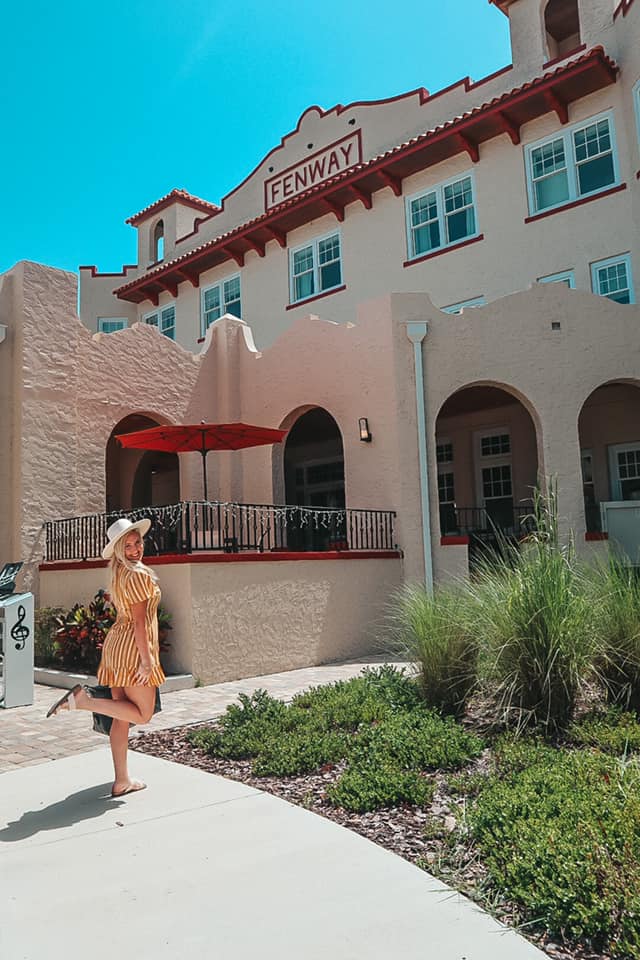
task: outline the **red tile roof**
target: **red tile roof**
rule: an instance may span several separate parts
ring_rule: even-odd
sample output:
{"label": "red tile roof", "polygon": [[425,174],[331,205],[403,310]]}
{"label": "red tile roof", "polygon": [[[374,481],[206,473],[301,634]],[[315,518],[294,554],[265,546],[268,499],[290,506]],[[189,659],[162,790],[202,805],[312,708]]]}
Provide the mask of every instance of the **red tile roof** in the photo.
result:
{"label": "red tile roof", "polygon": [[208,215],[210,215],[220,210],[219,206],[199,198],[181,189],[173,189],[172,191],[126,220],[126,223],[136,226],[151,215],[156,213],[174,203],[178,202],[204,212]]}
{"label": "red tile roof", "polygon": [[[192,270],[179,271],[193,262],[196,275],[225,260],[234,259],[241,266],[247,250],[254,249],[264,256],[264,246],[269,239],[286,240],[286,232],[308,220],[336,210],[343,215],[345,205],[359,199],[370,199],[370,194],[423,168],[466,150],[477,160],[479,143],[508,132],[514,143],[519,142],[519,126],[553,110],[562,112],[567,103],[615,81],[619,68],[600,45],[532,80],[345,171],[276,206],[252,219],[194,248],[114,290],[116,296],[138,302],[157,299],[158,292],[168,289],[177,293],[177,284],[187,279],[197,283]],[[243,249],[234,248],[229,245],[241,241]]]}

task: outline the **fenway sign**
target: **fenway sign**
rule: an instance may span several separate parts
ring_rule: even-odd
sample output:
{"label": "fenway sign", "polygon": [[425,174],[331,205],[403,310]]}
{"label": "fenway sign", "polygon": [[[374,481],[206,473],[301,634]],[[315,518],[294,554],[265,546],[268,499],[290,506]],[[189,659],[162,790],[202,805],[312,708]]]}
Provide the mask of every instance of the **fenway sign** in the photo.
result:
{"label": "fenway sign", "polygon": [[361,131],[356,132],[328,146],[319,152],[265,181],[265,207],[266,211],[316,185],[341,173],[362,160]]}

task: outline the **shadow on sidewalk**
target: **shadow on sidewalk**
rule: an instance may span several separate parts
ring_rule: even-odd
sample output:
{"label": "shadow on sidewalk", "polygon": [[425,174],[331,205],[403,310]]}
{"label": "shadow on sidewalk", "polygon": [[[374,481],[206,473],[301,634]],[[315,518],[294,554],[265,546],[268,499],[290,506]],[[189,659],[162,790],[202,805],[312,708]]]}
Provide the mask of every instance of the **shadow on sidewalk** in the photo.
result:
{"label": "shadow on sidewalk", "polygon": [[109,811],[117,809],[124,804],[121,798],[111,798],[111,782],[91,787],[71,794],[64,799],[38,810],[25,812],[19,820],[9,822],[5,828],[0,830],[0,842],[8,843],[22,840],[41,832],[71,826],[83,821],[97,818]]}

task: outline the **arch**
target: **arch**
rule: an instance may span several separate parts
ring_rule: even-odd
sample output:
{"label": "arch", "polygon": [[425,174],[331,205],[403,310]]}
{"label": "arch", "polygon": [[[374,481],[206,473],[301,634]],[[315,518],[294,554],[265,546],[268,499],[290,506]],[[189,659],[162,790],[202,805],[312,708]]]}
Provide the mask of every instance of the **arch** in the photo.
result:
{"label": "arch", "polygon": [[[282,422],[281,427],[289,430],[284,444],[274,448],[274,499],[291,505],[342,510],[345,506],[344,448],[342,434],[336,420],[325,408],[314,405],[305,405],[289,413]],[[344,538],[344,533],[332,524],[319,529],[311,526],[304,529],[288,527],[287,538],[290,549],[299,549],[304,545],[308,549],[327,549],[331,543]]]}
{"label": "arch", "polygon": [[178,454],[155,451],[143,451],[135,471],[132,487],[131,502],[132,509],[149,506],[163,506],[178,503],[180,499],[179,464]]}
{"label": "arch", "polygon": [[164,258],[164,221],[161,219],[156,222],[153,228],[151,236],[151,249],[150,256],[152,264],[162,261]]}
{"label": "arch", "polygon": [[[640,458],[640,381],[628,378],[617,378],[605,381],[590,391],[580,408],[577,425],[580,448],[582,472],[584,519],[587,534],[598,534],[606,531],[611,539],[619,543],[627,554],[640,560]],[[633,508],[624,504],[637,504]]]}
{"label": "arch", "polygon": [[436,418],[432,441],[433,453],[431,458],[434,487],[438,492],[441,535],[467,535],[470,539],[470,553],[480,546],[495,543],[498,530],[507,536],[518,536],[522,531],[522,522],[531,512],[533,488],[542,485],[543,473],[541,468],[542,433],[538,413],[526,396],[510,385],[478,380],[455,390],[441,405]]}
{"label": "arch", "polygon": [[[135,506],[146,506],[152,504],[134,503],[134,499],[138,499],[143,487],[140,479],[137,492],[134,488],[137,473],[146,452],[142,450],[128,449],[122,448],[116,439],[116,435],[170,423],[167,417],[147,412],[132,412],[118,421],[114,426],[107,440],[105,452],[105,506],[106,512],[131,509]],[[176,460],[173,468],[176,472],[175,483],[179,486],[179,467]],[[165,486],[168,486],[168,478],[165,474]],[[149,470],[154,468],[149,459]],[[166,462],[163,466],[166,472],[167,466]]]}
{"label": "arch", "polygon": [[546,42],[549,59],[555,59],[565,56],[581,45],[580,17],[578,0],[546,0],[543,13]]}

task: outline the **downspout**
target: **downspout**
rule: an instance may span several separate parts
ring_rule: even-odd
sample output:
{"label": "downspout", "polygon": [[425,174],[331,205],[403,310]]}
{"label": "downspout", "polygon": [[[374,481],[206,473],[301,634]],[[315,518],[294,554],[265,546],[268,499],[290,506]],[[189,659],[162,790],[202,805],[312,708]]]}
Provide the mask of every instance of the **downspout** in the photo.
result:
{"label": "downspout", "polygon": [[411,321],[406,324],[407,336],[414,346],[414,360],[419,461],[422,515],[423,546],[425,577],[425,584],[429,595],[434,593],[431,533],[427,445],[426,428],[426,402],[424,386],[424,368],[422,350],[422,344],[427,334],[428,325],[426,321]]}

